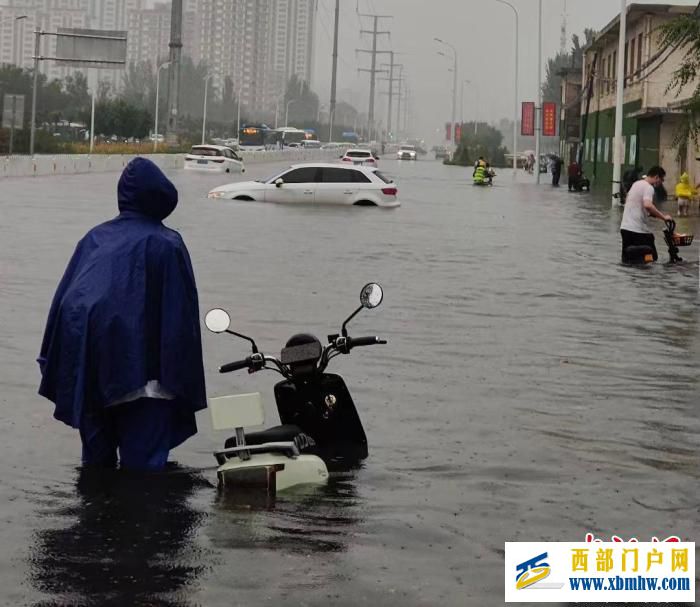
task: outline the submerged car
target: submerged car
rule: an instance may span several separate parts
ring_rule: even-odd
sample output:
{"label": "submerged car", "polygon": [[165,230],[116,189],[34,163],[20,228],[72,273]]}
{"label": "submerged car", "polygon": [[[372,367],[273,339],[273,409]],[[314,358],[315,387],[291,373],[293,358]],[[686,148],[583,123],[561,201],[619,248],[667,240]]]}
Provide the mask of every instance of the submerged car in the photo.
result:
{"label": "submerged car", "polygon": [[400,206],[397,196],[397,187],[395,183],[375,168],[359,166],[342,166],[330,163],[305,163],[294,165],[263,180],[233,183],[217,187],[209,192],[208,199],[226,199],[283,203],[313,203],[367,206],[394,207]]}
{"label": "submerged car", "polygon": [[191,170],[199,170],[212,172],[235,173],[241,173],[245,172],[245,168],[244,163],[240,156],[233,150],[226,146],[214,145],[196,145],[191,148],[191,152],[185,155],[184,168]]}
{"label": "submerged car", "polygon": [[347,162],[356,165],[367,165],[376,167],[378,163],[377,162],[379,158],[369,149],[364,149],[356,148],[354,149],[348,149],[341,158],[342,162]]}
{"label": "submerged car", "polygon": [[407,144],[402,144],[397,152],[397,159],[402,160],[417,160],[417,150],[415,146]]}

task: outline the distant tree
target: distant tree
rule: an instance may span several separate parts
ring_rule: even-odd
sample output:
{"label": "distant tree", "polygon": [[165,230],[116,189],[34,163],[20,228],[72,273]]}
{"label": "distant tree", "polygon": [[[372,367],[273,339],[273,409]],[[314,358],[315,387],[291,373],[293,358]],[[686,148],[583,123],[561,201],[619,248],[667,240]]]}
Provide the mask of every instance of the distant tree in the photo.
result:
{"label": "distant tree", "polygon": [[588,28],[584,30],[584,46],[581,46],[580,36],[574,34],[572,37],[572,47],[569,52],[564,53],[558,52],[554,58],[549,58],[547,62],[544,82],[542,86],[542,91],[543,101],[550,102],[560,102],[561,98],[561,78],[558,74],[563,68],[570,67],[579,67],[582,65],[583,49],[591,43],[595,36],[594,30]]}
{"label": "distant tree", "polygon": [[[130,63],[123,77],[123,85],[120,93],[127,103],[136,107],[147,108],[151,108],[155,97],[155,75],[154,68],[150,61],[144,61],[136,63]],[[162,91],[165,91],[164,82],[166,75],[166,70],[161,71],[161,83]]]}
{"label": "distant tree", "polygon": [[66,119],[70,121],[76,121],[85,110],[91,106],[91,95],[88,89],[88,83],[86,75],[82,72],[76,72],[75,74],[66,76],[63,81],[63,88],[65,95],[65,108],[62,109]]}
{"label": "distant tree", "polygon": [[[284,98],[284,106],[280,112],[285,112],[287,103],[292,101],[289,106],[289,122],[293,125],[306,125],[316,121],[319,107],[319,99],[317,94],[310,89],[308,82],[299,78],[295,73],[288,81]],[[280,120],[284,120],[283,114]]]}
{"label": "distant tree", "polygon": [[465,166],[473,164],[480,157],[484,157],[492,166],[505,166],[505,154],[509,151],[502,144],[503,136],[499,130],[485,123],[480,122],[476,124],[476,130],[474,121],[463,124],[462,136],[453,158],[453,163]]}
{"label": "distant tree", "polygon": [[683,58],[675,71],[667,88],[667,92],[674,93],[678,98],[689,84],[693,87],[691,95],[679,106],[682,113],[682,119],[675,135],[674,144],[680,156],[684,156],[688,145],[691,140],[697,145],[700,138],[700,80],[698,76],[700,72],[700,21],[697,8],[695,14],[679,16],[673,19],[661,27],[660,40],[661,49],[679,49],[684,52]]}

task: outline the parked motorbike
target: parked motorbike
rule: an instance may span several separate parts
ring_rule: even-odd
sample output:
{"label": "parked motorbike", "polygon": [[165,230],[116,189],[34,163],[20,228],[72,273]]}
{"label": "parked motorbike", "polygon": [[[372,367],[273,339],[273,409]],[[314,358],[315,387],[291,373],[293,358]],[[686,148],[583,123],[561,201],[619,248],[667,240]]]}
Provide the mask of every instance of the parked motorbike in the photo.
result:
{"label": "parked motorbike", "polygon": [[212,398],[209,402],[214,429],[235,429],[235,435],[225,441],[224,449],[213,453],[219,465],[217,472],[220,487],[228,489],[264,489],[268,497],[274,498],[276,493],[304,484],[324,484],[329,476],[329,469],[354,467],[368,455],[366,435],[350,393],[342,377],[325,371],[332,359],[360,347],[388,343],[378,337],[350,337],[346,326],[362,309],[373,309],[381,304],[383,297],[382,287],[374,282],[363,286],[360,297],[361,305],[344,321],[340,334],[330,335],[325,346],[312,334],[298,334],[288,340],[279,357],[263,355],[252,338],[230,330],[230,317],[224,309],[210,309],[205,318],[206,328],[215,333],[227,333],[251,342],[252,354],[244,359],[220,366],[219,373],[225,373],[245,369],[250,373],[269,370],[279,373],[285,379],[275,385],[274,392],[281,425],[255,432],[245,432],[246,428],[264,424],[264,414],[261,395],[257,393]]}

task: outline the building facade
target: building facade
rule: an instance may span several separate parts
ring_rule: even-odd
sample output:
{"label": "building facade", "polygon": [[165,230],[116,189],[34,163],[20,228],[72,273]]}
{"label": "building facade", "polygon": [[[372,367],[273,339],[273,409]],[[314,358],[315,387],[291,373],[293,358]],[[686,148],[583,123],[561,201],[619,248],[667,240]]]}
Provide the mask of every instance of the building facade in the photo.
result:
{"label": "building facade", "polygon": [[[667,183],[675,184],[680,173],[686,170],[700,178],[695,169],[695,148],[690,145],[686,157],[679,158],[673,141],[681,120],[678,105],[690,96],[694,85],[688,85],[679,97],[666,91],[683,57],[683,50],[661,51],[658,28],[676,16],[693,13],[693,6],[630,4],[628,8],[624,64],[625,78],[623,117],[623,171],[636,165],[646,169],[658,163],[667,170]],[[583,71],[583,97],[581,102],[584,172],[600,187],[610,187],[612,182],[619,27],[619,15],[602,31],[585,51]]]}

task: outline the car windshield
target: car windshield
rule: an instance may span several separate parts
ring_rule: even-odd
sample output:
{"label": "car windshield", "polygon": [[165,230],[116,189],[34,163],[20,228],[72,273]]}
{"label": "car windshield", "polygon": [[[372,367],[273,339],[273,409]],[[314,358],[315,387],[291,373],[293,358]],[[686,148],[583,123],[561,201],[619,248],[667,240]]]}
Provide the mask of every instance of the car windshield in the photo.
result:
{"label": "car windshield", "polygon": [[371,156],[371,153],[368,151],[364,151],[358,150],[360,151],[349,151],[345,154],[349,157],[351,157],[366,158]]}
{"label": "car windshield", "polygon": [[393,183],[393,179],[390,178],[386,176],[382,173],[380,171],[376,170],[375,172],[374,170],[374,174],[383,181],[388,184]]}
{"label": "car windshield", "polygon": [[401,147],[400,149],[403,151],[415,151],[415,147],[414,146],[406,145]]}
{"label": "car windshield", "polygon": [[191,154],[195,155],[204,156],[216,156],[223,155],[221,151],[213,148],[199,147],[191,147]]}

